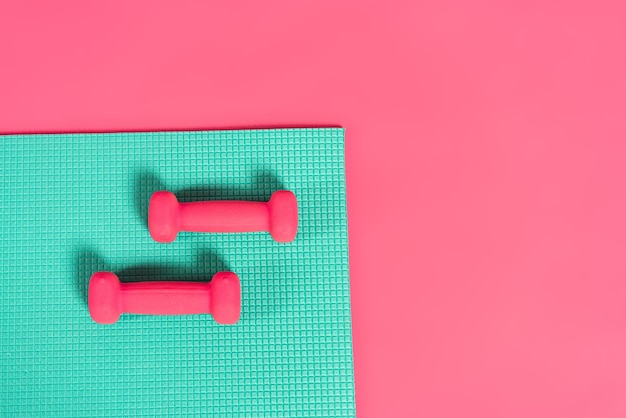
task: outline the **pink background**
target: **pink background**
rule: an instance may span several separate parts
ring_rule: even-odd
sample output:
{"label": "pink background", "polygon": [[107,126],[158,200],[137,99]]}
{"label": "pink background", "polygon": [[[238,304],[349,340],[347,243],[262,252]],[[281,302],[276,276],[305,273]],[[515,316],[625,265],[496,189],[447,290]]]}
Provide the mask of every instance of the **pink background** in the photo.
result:
{"label": "pink background", "polygon": [[626,405],[626,3],[622,1],[519,1],[515,7],[506,1],[389,1],[129,2],[40,1],[6,2],[0,7],[0,133],[21,133],[339,125],[345,126],[357,410],[360,417],[625,417]]}

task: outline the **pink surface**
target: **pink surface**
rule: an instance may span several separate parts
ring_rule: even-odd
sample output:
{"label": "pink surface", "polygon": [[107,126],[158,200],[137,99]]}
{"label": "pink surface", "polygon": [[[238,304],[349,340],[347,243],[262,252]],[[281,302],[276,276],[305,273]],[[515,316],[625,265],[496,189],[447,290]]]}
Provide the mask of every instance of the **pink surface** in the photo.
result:
{"label": "pink surface", "polygon": [[349,1],[183,2],[8,2],[0,8],[0,132],[42,132],[220,128],[256,126],[337,125],[345,126],[357,409],[360,417],[625,417],[626,407],[626,3],[621,1],[519,1],[446,1],[364,2]]}

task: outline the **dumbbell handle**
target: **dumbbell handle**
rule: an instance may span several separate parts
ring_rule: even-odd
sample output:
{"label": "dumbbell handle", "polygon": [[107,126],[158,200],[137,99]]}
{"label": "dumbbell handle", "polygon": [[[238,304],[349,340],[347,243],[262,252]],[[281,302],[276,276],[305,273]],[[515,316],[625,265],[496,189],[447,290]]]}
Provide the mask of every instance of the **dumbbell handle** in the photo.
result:
{"label": "dumbbell handle", "polygon": [[122,283],[120,287],[120,296],[121,310],[126,313],[156,315],[175,315],[211,313],[210,301],[211,297],[210,283],[180,282],[140,282],[138,283]]}
{"label": "dumbbell handle", "polygon": [[270,218],[268,203],[264,202],[236,201],[199,201],[201,202],[179,203],[181,230],[195,232],[253,232],[270,230],[269,220]]}

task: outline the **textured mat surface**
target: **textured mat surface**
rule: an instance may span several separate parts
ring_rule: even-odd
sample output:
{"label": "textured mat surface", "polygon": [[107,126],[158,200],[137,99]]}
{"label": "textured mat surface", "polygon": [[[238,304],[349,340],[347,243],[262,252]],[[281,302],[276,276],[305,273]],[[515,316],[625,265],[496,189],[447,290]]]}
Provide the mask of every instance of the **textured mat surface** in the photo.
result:
{"label": "textured mat surface", "polygon": [[[342,129],[286,129],[276,130],[13,136],[0,137],[0,416],[354,416],[354,401]],[[85,300],[89,275],[98,270],[114,271],[124,280],[208,280],[218,270],[236,271],[242,281],[242,316],[237,326],[219,326],[208,316],[161,317],[124,315],[116,325],[102,326],[91,321]],[[147,204],[153,190],[173,190],[181,201],[219,199],[267,200],[273,191],[283,188],[294,191],[299,199],[300,227],[296,241],[290,244],[276,244],[268,234],[180,234],[172,245],[152,242],[146,226]]]}

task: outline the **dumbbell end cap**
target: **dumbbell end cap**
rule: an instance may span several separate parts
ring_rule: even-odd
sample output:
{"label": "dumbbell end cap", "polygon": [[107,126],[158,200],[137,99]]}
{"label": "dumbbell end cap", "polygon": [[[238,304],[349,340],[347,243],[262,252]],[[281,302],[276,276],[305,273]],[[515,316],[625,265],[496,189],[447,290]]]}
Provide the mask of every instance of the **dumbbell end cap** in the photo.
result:
{"label": "dumbbell end cap", "polygon": [[173,193],[166,191],[156,191],[152,196],[150,200],[148,212],[148,224],[150,233],[153,239],[158,242],[165,243],[173,242],[176,238],[179,228],[179,204],[177,198]]}
{"label": "dumbbell end cap", "polygon": [[215,274],[210,283],[211,288],[210,305],[211,313],[215,321],[223,325],[234,324],[240,319],[241,305],[241,295],[240,282],[238,277],[235,273],[229,272],[220,272]]}
{"label": "dumbbell end cap", "polygon": [[293,192],[286,190],[281,190],[273,193],[268,203],[270,212],[270,220],[269,224],[271,236],[278,242],[292,242],[296,237],[298,226],[298,208],[296,196]]}
{"label": "dumbbell end cap", "polygon": [[90,280],[88,292],[88,305],[91,317],[96,322],[102,324],[112,324],[118,321],[121,314],[119,293],[120,294],[121,283],[116,275],[110,272],[97,272],[92,275]]}

